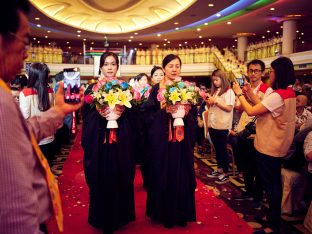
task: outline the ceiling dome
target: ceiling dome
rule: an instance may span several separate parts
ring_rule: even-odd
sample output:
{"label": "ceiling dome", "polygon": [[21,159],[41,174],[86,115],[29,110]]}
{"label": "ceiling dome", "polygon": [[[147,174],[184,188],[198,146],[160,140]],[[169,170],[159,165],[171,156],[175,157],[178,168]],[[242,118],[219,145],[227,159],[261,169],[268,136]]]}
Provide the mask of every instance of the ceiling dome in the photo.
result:
{"label": "ceiling dome", "polygon": [[57,21],[74,27],[93,32],[109,34],[118,34],[131,32],[150,27],[168,20],[177,15],[192,5],[197,0],[159,0],[155,1],[145,0],[122,0],[112,1],[90,0],[68,0],[64,2],[61,0],[31,0],[33,5],[49,17]]}

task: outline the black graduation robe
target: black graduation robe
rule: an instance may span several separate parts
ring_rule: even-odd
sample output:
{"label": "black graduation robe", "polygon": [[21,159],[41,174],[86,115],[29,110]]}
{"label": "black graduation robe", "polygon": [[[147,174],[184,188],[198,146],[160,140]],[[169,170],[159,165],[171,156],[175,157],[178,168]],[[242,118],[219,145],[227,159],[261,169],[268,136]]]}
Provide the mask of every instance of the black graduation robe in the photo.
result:
{"label": "black graduation robe", "polygon": [[[91,108],[90,105],[85,103],[82,109],[83,124],[82,131],[82,145],[84,152],[83,162],[86,181],[90,191],[90,202],[88,222],[94,227],[103,229],[104,231],[111,232],[119,227],[124,225],[131,221],[135,220],[134,193],[134,188],[133,183],[135,171],[135,163],[133,151],[133,144],[131,138],[132,129],[129,120],[129,109],[125,109],[121,116],[117,121],[118,125],[117,134],[117,143],[109,144],[108,141],[109,130],[106,128],[107,120],[99,114],[95,108]],[[90,93],[92,89],[91,84],[86,91],[85,95]],[[106,143],[103,141],[106,133]]]}
{"label": "black graduation robe", "polygon": [[194,170],[193,151],[196,139],[196,113],[193,108],[184,119],[184,139],[180,142],[168,142],[169,126],[169,118],[173,124],[172,116],[164,110],[160,109],[160,104],[157,99],[157,95],[159,88],[159,83],[153,87],[148,100],[144,105],[146,112],[146,119],[148,127],[148,152],[147,156],[148,172],[148,178],[146,214],[148,217],[161,222],[166,226],[170,226],[196,220],[195,203],[195,194],[196,183]]}

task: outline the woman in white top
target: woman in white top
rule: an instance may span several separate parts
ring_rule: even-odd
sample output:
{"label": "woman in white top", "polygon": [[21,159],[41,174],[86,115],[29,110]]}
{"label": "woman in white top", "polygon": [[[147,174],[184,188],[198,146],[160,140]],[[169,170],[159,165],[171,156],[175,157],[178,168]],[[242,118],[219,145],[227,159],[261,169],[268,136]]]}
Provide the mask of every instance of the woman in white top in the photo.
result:
{"label": "woman in white top", "polygon": [[[47,65],[43,63],[33,63],[30,67],[28,76],[29,75],[27,87],[20,92],[20,108],[25,120],[33,116],[39,116],[53,106],[54,100],[54,96],[53,91],[48,85],[49,73],[50,71]],[[51,166],[51,161],[54,155],[53,147],[54,135],[53,135],[46,138],[42,139],[39,143],[40,148],[47,159]]]}
{"label": "woman in white top", "polygon": [[233,91],[230,87],[230,83],[223,72],[219,70],[215,70],[212,74],[211,95],[206,102],[208,107],[208,123],[209,133],[216,152],[217,166],[217,170],[216,170],[209,174],[206,175],[211,178],[217,178],[216,183],[221,184],[225,183],[229,181],[228,172],[229,160],[229,156],[227,150],[227,138],[229,131],[232,127],[233,113],[233,109],[235,101],[235,95]]}

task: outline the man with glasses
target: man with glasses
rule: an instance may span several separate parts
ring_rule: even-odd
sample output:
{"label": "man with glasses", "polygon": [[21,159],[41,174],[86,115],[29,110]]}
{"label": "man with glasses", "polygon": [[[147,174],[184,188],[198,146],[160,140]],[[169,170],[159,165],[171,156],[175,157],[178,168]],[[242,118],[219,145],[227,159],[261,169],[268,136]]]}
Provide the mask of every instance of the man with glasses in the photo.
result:
{"label": "man with glasses", "polygon": [[[236,200],[254,200],[254,209],[261,209],[262,188],[257,175],[256,174],[256,168],[254,155],[255,151],[253,144],[253,138],[249,138],[245,139],[239,138],[238,141],[238,148],[239,156],[241,160],[245,186],[246,192],[243,192],[242,195],[234,198]],[[249,102],[253,105],[258,103],[266,96],[270,94],[273,90],[267,85],[263,83],[261,79],[264,74],[265,68],[265,64],[260,60],[253,60],[247,64],[247,75],[249,82],[249,84],[245,78],[243,90],[244,95]],[[238,124],[237,131],[242,131],[245,127],[255,116],[248,116],[245,110],[242,114]],[[237,108],[240,109],[240,103]]]}
{"label": "man with glasses", "polygon": [[28,20],[26,15],[29,10],[29,0],[11,0],[6,2],[6,7],[0,8],[0,120],[0,186],[0,232],[10,234],[35,233],[47,233],[44,223],[51,216],[53,211],[57,218],[58,225],[62,230],[62,214],[57,185],[57,183],[37,143],[41,139],[55,133],[56,129],[62,125],[64,116],[76,110],[82,106],[83,98],[79,104],[71,105],[64,103],[63,84],[60,84],[59,92],[56,95],[54,107],[45,112],[42,116],[30,118],[26,121],[23,118],[20,111],[13,98],[7,84],[15,78],[16,74],[20,73],[27,55],[28,38],[29,34]]}

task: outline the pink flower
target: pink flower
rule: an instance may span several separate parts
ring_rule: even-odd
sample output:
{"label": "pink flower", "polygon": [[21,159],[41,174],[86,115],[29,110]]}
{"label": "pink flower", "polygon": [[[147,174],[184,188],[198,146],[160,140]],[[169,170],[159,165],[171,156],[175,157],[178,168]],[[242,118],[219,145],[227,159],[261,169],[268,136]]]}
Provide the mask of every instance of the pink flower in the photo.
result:
{"label": "pink flower", "polygon": [[149,97],[150,93],[150,89],[148,90],[144,93],[144,97],[147,98]]}
{"label": "pink flower", "polygon": [[140,101],[141,100],[141,96],[140,92],[139,92],[136,90],[135,89],[133,93],[133,97],[136,101]]}
{"label": "pink flower", "polygon": [[184,81],[184,82],[187,87],[191,85],[191,82],[187,81]]}
{"label": "pink flower", "polygon": [[93,100],[93,97],[89,94],[84,97],[85,101],[87,104],[91,104]]}
{"label": "pink flower", "polygon": [[195,91],[198,92],[200,91],[199,87],[195,86]]}
{"label": "pink flower", "polygon": [[101,86],[100,86],[98,82],[97,84],[95,84],[92,88],[93,91],[96,92],[98,91]]}
{"label": "pink flower", "polygon": [[204,100],[206,100],[207,96],[207,93],[201,90],[200,89],[199,94],[203,99]]}
{"label": "pink flower", "polygon": [[162,102],[165,98],[164,94],[166,90],[162,88],[163,89],[159,89],[157,96],[157,100],[160,102]]}

